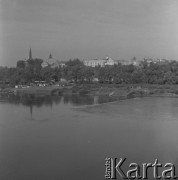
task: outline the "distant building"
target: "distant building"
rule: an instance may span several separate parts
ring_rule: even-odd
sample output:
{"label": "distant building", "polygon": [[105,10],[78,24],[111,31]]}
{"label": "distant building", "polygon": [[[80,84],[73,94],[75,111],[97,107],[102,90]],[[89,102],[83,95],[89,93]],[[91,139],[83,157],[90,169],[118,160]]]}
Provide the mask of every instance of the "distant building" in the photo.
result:
{"label": "distant building", "polygon": [[59,61],[59,66],[63,68],[66,66],[65,62],[63,61]]}
{"label": "distant building", "polygon": [[109,57],[104,58],[106,59],[97,60],[99,59],[93,60],[84,60],[84,65],[94,67],[99,66],[103,67],[108,65],[112,66],[114,65],[118,65],[119,63],[123,65],[130,65],[139,66],[141,62],[141,61],[135,59],[129,60],[114,60]]}
{"label": "distant building", "polygon": [[103,67],[105,63],[105,60],[101,60],[95,59],[97,60],[85,60],[83,61],[85,66],[89,66],[94,67],[99,66]]}
{"label": "distant building", "polygon": [[85,66],[89,66],[94,67],[99,66],[103,67],[107,65],[111,65],[118,64],[118,62],[114,60],[110,59],[112,58],[107,57],[104,59],[98,59],[88,60],[84,60],[83,62]]}
{"label": "distant building", "polygon": [[113,65],[118,64],[118,61],[116,61],[108,57],[106,57],[106,60],[105,65]]}
{"label": "distant building", "polygon": [[155,59],[148,57],[149,58],[144,58],[142,62],[146,62],[148,65],[149,67],[151,63],[156,64],[157,63],[164,62],[160,59]]}
{"label": "distant building", "polygon": [[50,52],[49,58],[47,60],[43,61],[42,65],[41,63],[42,68],[48,67],[48,66],[52,68],[60,67],[64,67],[65,65],[65,63],[61,61],[55,60]]}
{"label": "distant building", "polygon": [[161,63],[169,63],[177,60],[173,60],[163,59],[158,59],[158,62]]}
{"label": "distant building", "polygon": [[131,59],[133,60],[118,60],[118,64],[119,63],[123,65],[130,65],[139,66],[140,65],[140,61],[135,59],[136,60]]}
{"label": "distant building", "polygon": [[142,62],[142,66],[144,62],[147,63],[148,66],[151,66],[149,65],[153,63],[154,64],[160,64],[164,65],[162,64],[166,65],[174,60],[162,59],[157,59],[159,58],[155,59],[148,57],[144,57],[146,58],[143,58],[141,62]]}
{"label": "distant building", "polygon": [[114,65],[118,65],[119,63],[123,65],[130,65],[139,66],[141,62],[141,61],[135,59],[129,60],[114,60],[109,57],[104,58],[106,59],[97,60],[99,59],[93,60],[84,60],[84,65],[94,67],[99,66],[103,67],[107,65],[112,65],[110,66]]}
{"label": "distant building", "polygon": [[29,55],[28,59],[23,60],[25,65],[26,68],[29,64],[28,63],[29,60],[33,60],[32,56],[32,52],[31,47],[29,51]]}
{"label": "distant building", "polygon": [[43,61],[41,65],[43,69],[44,68],[49,66],[49,64],[47,62]]}

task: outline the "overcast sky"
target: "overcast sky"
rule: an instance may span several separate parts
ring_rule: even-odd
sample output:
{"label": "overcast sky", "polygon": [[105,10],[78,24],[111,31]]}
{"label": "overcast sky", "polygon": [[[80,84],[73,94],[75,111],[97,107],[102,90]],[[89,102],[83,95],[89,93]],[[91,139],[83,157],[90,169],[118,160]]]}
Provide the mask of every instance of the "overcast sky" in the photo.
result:
{"label": "overcast sky", "polygon": [[76,58],[84,59],[103,58],[107,55],[113,59],[130,59],[135,56],[139,59],[145,57],[178,59],[178,0],[0,0],[0,65],[14,66],[18,60],[28,58],[29,49],[31,46],[33,58],[40,58],[47,59],[51,51],[55,59],[66,60]]}

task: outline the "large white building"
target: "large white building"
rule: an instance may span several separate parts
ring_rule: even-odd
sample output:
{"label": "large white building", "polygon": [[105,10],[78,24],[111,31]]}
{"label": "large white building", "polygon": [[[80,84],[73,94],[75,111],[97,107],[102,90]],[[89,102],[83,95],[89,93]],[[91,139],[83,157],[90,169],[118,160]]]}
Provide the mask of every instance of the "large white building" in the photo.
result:
{"label": "large white building", "polygon": [[89,66],[94,67],[99,66],[103,67],[107,65],[113,65],[118,64],[118,61],[112,60],[111,58],[107,57],[104,59],[99,59],[89,60],[85,60],[83,61],[85,66]]}

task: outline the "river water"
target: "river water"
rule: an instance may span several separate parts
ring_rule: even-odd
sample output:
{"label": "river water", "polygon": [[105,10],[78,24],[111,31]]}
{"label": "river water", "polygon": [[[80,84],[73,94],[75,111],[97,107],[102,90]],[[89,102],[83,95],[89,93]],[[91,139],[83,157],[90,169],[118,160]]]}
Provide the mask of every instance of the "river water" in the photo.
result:
{"label": "river water", "polygon": [[166,97],[152,97],[131,99],[112,102],[114,100],[104,97],[97,97],[69,95],[55,97],[47,96],[22,96],[16,97],[0,98],[0,180],[96,180],[101,180],[105,179],[105,158],[109,157],[116,158],[127,158],[127,163],[136,162],[138,163],[149,162],[153,163],[156,158],[162,163],[169,162],[177,164],[178,154],[178,99]]}

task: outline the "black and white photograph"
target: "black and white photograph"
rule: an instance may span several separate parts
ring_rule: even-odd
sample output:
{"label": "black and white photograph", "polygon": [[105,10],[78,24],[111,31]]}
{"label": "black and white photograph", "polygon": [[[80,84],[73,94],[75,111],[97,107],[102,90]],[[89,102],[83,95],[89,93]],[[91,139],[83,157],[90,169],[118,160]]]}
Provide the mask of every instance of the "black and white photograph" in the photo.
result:
{"label": "black and white photograph", "polygon": [[157,180],[178,179],[178,0],[0,0],[0,180],[105,180],[112,179],[125,180],[140,179]]}

